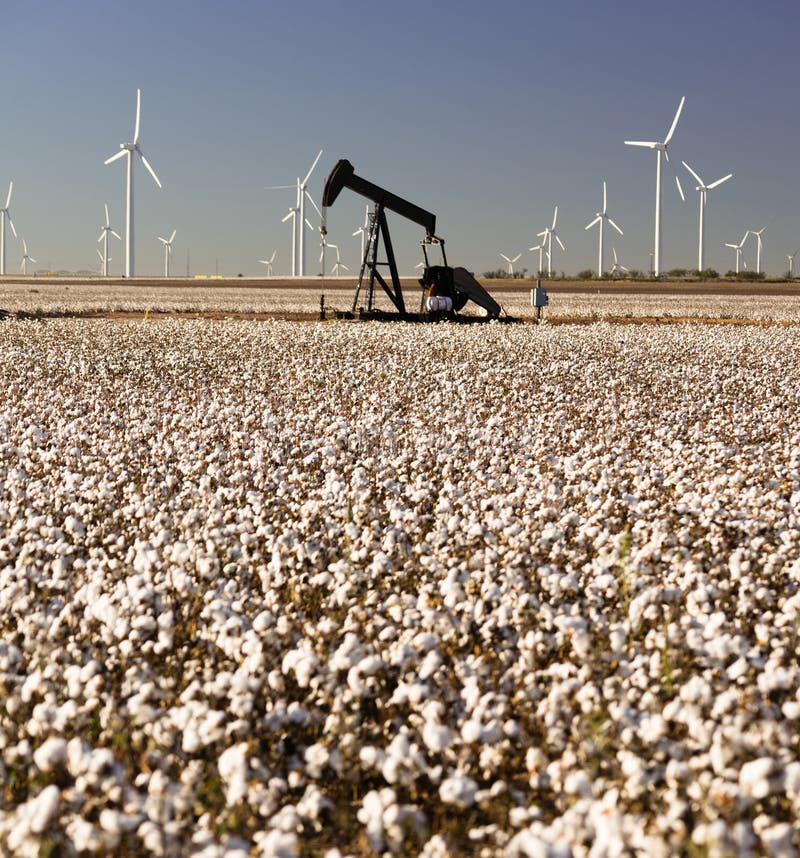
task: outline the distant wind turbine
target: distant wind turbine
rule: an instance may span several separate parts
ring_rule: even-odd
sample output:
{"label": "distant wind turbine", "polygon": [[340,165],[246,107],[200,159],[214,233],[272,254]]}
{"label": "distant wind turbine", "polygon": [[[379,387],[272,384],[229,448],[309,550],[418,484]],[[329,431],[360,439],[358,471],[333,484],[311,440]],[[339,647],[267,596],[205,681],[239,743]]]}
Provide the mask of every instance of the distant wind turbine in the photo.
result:
{"label": "distant wind turbine", "polygon": [[259,260],[260,264],[265,264],[266,268],[266,276],[268,277],[272,276],[272,268],[274,260],[276,255],[276,251],[274,250],[270,258],[266,260]]}
{"label": "distant wind turbine", "polygon": [[27,275],[27,265],[28,261],[35,263],[38,261],[29,255],[25,239],[22,239],[23,247],[23,254],[21,266],[21,270],[23,275]]}
{"label": "distant wind turbine", "polygon": [[735,273],[738,274],[740,270],[740,258],[744,244],[751,231],[746,231],[738,245],[731,243],[726,243],[725,246],[734,249],[736,253]]}
{"label": "distant wind turbine", "polygon": [[102,229],[98,242],[103,241],[103,252],[100,254],[102,263],[102,276],[108,276],[108,262],[112,260],[108,256],[108,243],[109,233],[121,241],[121,237],[110,225],[108,204],[105,204],[105,225]]}
{"label": "distant wind turbine", "polygon": [[305,213],[306,199],[310,202],[318,215],[322,217],[320,210],[307,189],[309,179],[322,155],[324,150],[320,150],[302,181],[297,177],[296,185],[278,186],[268,186],[266,190],[278,190],[296,188],[296,205],[282,221],[287,221],[294,211],[293,224],[293,253],[292,276],[305,277],[305,246],[304,225],[313,230],[314,228],[307,219]]}
{"label": "distant wind turbine", "polygon": [[364,260],[366,235],[367,236],[369,229],[369,222],[370,218],[369,205],[365,205],[365,217],[364,224],[352,233],[353,237],[360,235],[361,243],[360,260]]}
{"label": "distant wind turbine", "polygon": [[704,217],[708,191],[720,185],[731,178],[734,174],[730,173],[706,186],[696,172],[685,161],[681,161],[683,165],[691,175],[695,178],[698,183],[696,189],[700,194],[699,225],[698,271],[702,271],[705,269],[704,260]]}
{"label": "distant wind turbine", "polygon": [[552,239],[555,237],[562,250],[565,251],[565,247],[556,231],[556,226],[558,210],[557,204],[554,209],[554,213],[552,225],[536,235],[542,238],[542,244],[547,244],[546,249],[548,261],[548,278],[552,277]]}
{"label": "distant wind turbine", "polygon": [[169,278],[169,266],[172,250],[172,244],[176,234],[176,229],[174,229],[171,236],[168,240],[159,236],[158,239],[164,246],[165,250],[165,278]]}
{"label": "distant wind turbine", "polygon": [[514,270],[513,265],[516,261],[520,259],[522,253],[519,253],[512,259],[502,253],[498,254],[507,262],[508,266],[507,272],[510,277],[514,277]]}
{"label": "distant wind turbine", "polygon": [[791,254],[787,254],[786,258],[788,263],[788,276],[790,280],[793,276],[793,269],[794,259],[796,255],[800,249],[795,251],[795,252]]}
{"label": "distant wind turbine", "polygon": [[5,229],[6,219],[15,237],[17,235],[10,213],[10,204],[13,187],[13,181],[10,181],[9,188],[5,206],[0,209],[0,275],[4,275],[6,271]]}
{"label": "distant wind turbine", "polygon": [[338,246],[334,244],[328,244],[328,247],[332,248],[336,250],[336,261],[332,268],[332,273],[334,276],[338,276],[340,269],[347,271],[350,269],[340,261],[340,255]]}
{"label": "distant wind turbine", "polygon": [[612,250],[614,262],[610,274],[615,275],[618,270],[628,273],[629,269],[624,266],[618,262],[618,260],[615,248],[612,245]]}
{"label": "distant wind turbine", "polygon": [[[685,95],[681,100],[670,128],[663,142],[653,141],[649,142],[639,141],[624,141],[626,145],[645,147],[656,151],[657,155],[656,180],[655,228],[654,237],[654,276],[658,277],[660,273],[661,257],[661,221],[662,199],[661,181],[662,163],[662,154],[672,168],[668,152],[668,147],[676,128],[685,100]],[[685,201],[685,197],[679,179],[673,167],[673,171],[680,196]]]}
{"label": "distant wind turbine", "polygon": [[599,238],[598,261],[597,276],[602,278],[604,271],[604,222],[607,221],[620,235],[624,234],[620,227],[607,215],[607,193],[606,182],[603,180],[603,207],[601,211],[596,213],[596,218],[585,227],[586,231],[596,224],[599,224]]}
{"label": "distant wind turbine", "polygon": [[534,246],[528,249],[532,252],[538,251],[539,255],[539,258],[537,271],[537,275],[541,275],[543,271],[542,265],[543,263],[543,259],[544,245],[542,242],[540,245]]}
{"label": "distant wind turbine", "polygon": [[761,273],[762,236],[766,228],[766,225],[757,231],[749,231],[756,237],[757,243],[757,253],[756,272],[757,274]]}
{"label": "distant wind turbine", "polygon": [[141,101],[141,91],[137,88],[137,102],[133,142],[120,144],[120,151],[103,162],[109,164],[127,155],[126,188],[127,195],[126,206],[125,270],[125,277],[135,277],[134,246],[134,193],[133,176],[134,154],[138,153],[139,157],[159,188],[163,187],[156,174],[144,155],[139,144],[140,113]]}

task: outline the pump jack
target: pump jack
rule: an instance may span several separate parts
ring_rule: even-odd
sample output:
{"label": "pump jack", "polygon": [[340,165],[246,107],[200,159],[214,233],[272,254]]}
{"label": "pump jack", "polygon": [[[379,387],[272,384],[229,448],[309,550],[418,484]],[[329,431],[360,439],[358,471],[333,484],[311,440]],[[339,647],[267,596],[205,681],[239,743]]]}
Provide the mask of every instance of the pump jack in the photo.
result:
{"label": "pump jack", "polygon": [[[322,200],[323,220],[321,231],[325,236],[327,208],[333,204],[343,188],[348,188],[374,202],[374,212],[371,216],[368,235],[351,312],[365,318],[384,317],[374,307],[376,281],[387,295],[400,317],[405,319],[453,317],[471,299],[484,309],[490,318],[498,318],[502,308],[464,268],[450,268],[447,263],[443,239],[435,235],[436,219],[435,215],[355,174],[352,164],[345,158],[336,164],[325,183]],[[394,212],[425,228],[425,237],[421,242],[424,259],[423,275],[419,282],[423,290],[419,315],[407,311],[386,217],[386,211]],[[428,247],[440,247],[443,265],[429,265]],[[359,300],[368,272],[366,307],[359,307]],[[378,261],[379,244],[382,239],[387,261]],[[381,273],[378,267],[389,267],[389,283]]]}

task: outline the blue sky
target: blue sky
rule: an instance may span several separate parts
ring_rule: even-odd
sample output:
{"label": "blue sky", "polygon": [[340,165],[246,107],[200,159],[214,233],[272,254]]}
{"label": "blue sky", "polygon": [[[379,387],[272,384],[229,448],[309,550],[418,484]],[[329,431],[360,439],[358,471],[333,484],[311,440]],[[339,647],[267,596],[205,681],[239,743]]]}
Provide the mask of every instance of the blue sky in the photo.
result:
{"label": "blue sky", "polygon": [[[119,233],[124,223],[124,162],[102,164],[133,132],[136,87],[142,88],[141,145],[164,185],[159,191],[143,169],[136,172],[136,273],[161,274],[164,255],[156,237],[177,229],[172,272],[185,272],[188,250],[192,273],[260,274],[259,260],[276,250],[275,273],[290,270],[290,230],[281,220],[294,199],[293,192],[266,191],[265,185],[292,183],[325,150],[309,187],[318,202],[325,176],[341,156],[350,159],[359,174],[436,213],[450,262],[480,272],[502,265],[498,253],[524,253],[519,263],[533,270],[539,257],[527,251],[559,205],[558,230],[568,251],[554,254],[554,269],[573,272],[596,265],[597,232],[583,230],[601,205],[603,178],[609,183],[609,212],[626,234],[611,240],[625,266],[647,269],[653,230],[655,155],[623,145],[623,139],[663,139],[682,95],[687,102],[670,148],[674,163],[687,160],[708,183],[731,171],[735,178],[708,195],[707,263],[723,271],[733,266],[733,253],[721,245],[765,224],[764,261],[768,273],[786,271],[785,255],[800,246],[796,43],[800,27],[800,4],[788,0],[705,2],[479,2],[283,2],[186,0],[126,2],[31,0],[4,8],[0,40],[4,62],[4,127],[0,143],[0,192],[13,180],[12,218],[40,267],[77,269],[94,266],[105,201]],[[662,268],[694,267],[697,253],[698,195],[688,174],[680,167],[688,202],[681,203],[671,178],[664,186]],[[359,244],[351,234],[363,219],[364,200],[344,192],[328,214],[329,239],[339,244],[343,263],[356,270]],[[420,229],[394,218],[391,228],[402,271],[410,272],[419,258]],[[23,246],[8,234],[8,271],[18,270]],[[318,237],[309,232],[308,270],[318,270]],[[119,272],[124,253],[115,242],[111,272]],[[751,268],[755,263],[755,242],[745,252]]]}

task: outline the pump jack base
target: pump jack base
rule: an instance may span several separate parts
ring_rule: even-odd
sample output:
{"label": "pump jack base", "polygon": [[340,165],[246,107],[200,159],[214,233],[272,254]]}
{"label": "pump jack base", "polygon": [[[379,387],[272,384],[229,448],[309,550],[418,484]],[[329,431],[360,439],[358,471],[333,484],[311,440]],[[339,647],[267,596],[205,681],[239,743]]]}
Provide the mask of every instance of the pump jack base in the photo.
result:
{"label": "pump jack base", "polygon": [[341,320],[393,322],[426,323],[445,322],[457,324],[484,324],[488,323],[513,324],[519,320],[509,316],[498,317],[463,315],[443,312],[421,313],[404,313],[376,310],[368,311],[360,307],[355,313],[348,311],[336,311],[335,318]]}

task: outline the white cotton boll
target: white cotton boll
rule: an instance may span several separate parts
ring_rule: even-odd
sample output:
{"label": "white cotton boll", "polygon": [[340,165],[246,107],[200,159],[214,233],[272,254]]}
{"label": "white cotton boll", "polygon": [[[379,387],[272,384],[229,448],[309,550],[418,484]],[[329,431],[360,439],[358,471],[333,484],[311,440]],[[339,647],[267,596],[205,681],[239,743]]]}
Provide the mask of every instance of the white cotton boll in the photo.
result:
{"label": "white cotton boll", "polygon": [[755,799],[763,799],[772,792],[771,777],[776,769],[776,764],[774,759],[770,757],[762,757],[743,764],[739,773],[739,787],[742,795]]}
{"label": "white cotton boll", "polygon": [[466,808],[472,806],[475,800],[475,796],[478,788],[476,782],[470,778],[462,775],[457,775],[446,778],[441,784],[439,790],[439,795],[442,801],[446,804],[451,804],[461,808]]}
{"label": "white cotton boll", "polygon": [[22,806],[26,809],[23,817],[27,818],[27,823],[30,831],[34,833],[42,833],[48,830],[50,824],[55,818],[59,810],[61,795],[59,788],[54,785],[48,785],[37,796]]}
{"label": "white cotton boll", "polygon": [[476,720],[470,719],[465,721],[461,729],[461,737],[465,743],[470,744],[477,742],[481,738],[482,728],[483,730],[481,723]]}
{"label": "white cotton boll", "polygon": [[299,854],[298,839],[296,834],[284,832],[277,829],[273,829],[264,834],[260,833],[255,836],[260,858],[296,858]]}
{"label": "white cotton boll", "polygon": [[422,738],[424,743],[429,750],[434,753],[438,753],[451,745],[452,741],[452,736],[451,731],[447,727],[432,721],[427,721],[423,727],[422,732]]}
{"label": "white cotton boll", "polygon": [[323,771],[328,763],[330,756],[329,750],[322,743],[316,743],[306,748],[304,756],[306,769],[311,777],[316,778],[321,777]]}
{"label": "white cotton boll", "polygon": [[79,539],[85,535],[87,529],[76,517],[69,515],[64,522],[64,531]]}
{"label": "white cotton boll", "polygon": [[240,743],[226,749],[220,756],[218,760],[218,768],[221,778],[226,785],[226,801],[228,805],[234,804],[247,796],[248,789],[247,785],[248,765],[248,743]]}
{"label": "white cotton boll", "polygon": [[50,737],[43,742],[41,746],[34,751],[33,756],[34,762],[39,770],[43,772],[51,772],[57,767],[66,764],[67,758],[67,743],[63,738],[57,737]]}

